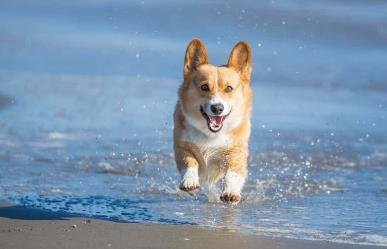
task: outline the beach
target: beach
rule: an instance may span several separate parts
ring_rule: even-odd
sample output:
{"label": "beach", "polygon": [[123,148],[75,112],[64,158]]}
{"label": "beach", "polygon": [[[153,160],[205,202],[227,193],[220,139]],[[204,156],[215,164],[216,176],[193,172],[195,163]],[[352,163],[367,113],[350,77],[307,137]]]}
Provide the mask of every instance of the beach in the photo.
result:
{"label": "beach", "polygon": [[16,207],[0,201],[0,248],[27,249],[34,249],[38,248],[45,249],[81,248],[85,249],[108,248],[131,248],[135,249],[146,248],[170,249],[181,248],[194,249],[219,248],[226,249],[230,248],[263,249],[357,249],[376,249],[383,247],[335,243],[284,239],[275,239],[242,234],[225,229],[208,229],[195,226],[174,225],[143,223],[122,223],[79,217],[75,218],[63,217],[59,214],[40,210],[33,210],[22,207]]}
{"label": "beach", "polygon": [[[0,198],[9,206],[0,208],[0,248],[102,248],[110,246],[120,248],[234,248],[366,248],[387,247],[387,84],[385,71],[387,67],[387,1],[240,1],[236,2],[212,1],[181,2],[172,0],[165,1],[79,0],[68,1],[4,0],[0,2]],[[200,189],[189,195],[179,189],[181,177],[177,171],[173,151],[173,113],[183,76],[183,64],[186,45],[195,37],[199,37],[207,47],[210,64],[224,65],[233,46],[242,39],[251,46],[253,106],[251,116],[251,135],[249,143],[248,176],[243,189],[241,202],[234,207],[221,202],[222,183],[211,186],[201,185]]]}

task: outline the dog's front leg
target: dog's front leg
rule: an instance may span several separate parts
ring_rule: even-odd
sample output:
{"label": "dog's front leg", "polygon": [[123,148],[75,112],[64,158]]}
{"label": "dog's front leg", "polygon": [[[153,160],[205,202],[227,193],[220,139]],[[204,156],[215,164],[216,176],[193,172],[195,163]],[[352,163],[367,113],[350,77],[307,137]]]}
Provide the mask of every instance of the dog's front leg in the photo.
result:
{"label": "dog's front leg", "polygon": [[225,202],[238,203],[241,199],[241,193],[247,174],[247,153],[239,149],[235,149],[228,152],[224,160],[226,167],[226,173],[224,179],[224,188],[222,193],[220,199]]}
{"label": "dog's front leg", "polygon": [[179,149],[175,151],[176,155],[175,155],[177,167],[182,177],[182,179],[179,188],[182,190],[189,192],[199,188],[199,176],[198,172],[199,168],[199,164],[197,160],[192,153],[189,152],[183,149]]}
{"label": "dog's front leg", "polygon": [[245,180],[246,176],[241,174],[241,173],[228,170],[226,173],[224,180],[224,189],[221,195],[220,199],[225,202],[238,203],[241,199],[241,191],[243,187]]}

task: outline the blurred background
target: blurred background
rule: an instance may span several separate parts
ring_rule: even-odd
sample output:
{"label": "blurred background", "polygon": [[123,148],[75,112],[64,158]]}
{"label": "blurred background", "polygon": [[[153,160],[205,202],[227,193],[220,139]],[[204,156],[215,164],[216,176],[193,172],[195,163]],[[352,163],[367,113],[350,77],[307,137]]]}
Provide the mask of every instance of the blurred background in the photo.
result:
{"label": "blurred background", "polygon": [[387,4],[383,1],[302,1],[228,1],[184,1],[134,1],[112,0],[37,1],[3,0],[1,8],[1,71],[22,72],[51,75],[136,76],[170,77],[180,79],[183,54],[187,43],[194,37],[200,37],[207,45],[212,63],[223,64],[231,47],[239,40],[247,40],[252,47],[254,68],[253,75],[253,82],[258,84],[333,88],[338,87],[353,90],[366,89],[385,90],[386,86],[383,73],[386,68],[386,54],[387,34],[385,9]]}
{"label": "blurred background", "polygon": [[[302,1],[172,1],[76,0],[72,1],[2,0],[0,4],[0,197],[22,205],[75,215],[82,215],[124,221],[148,221],[177,224],[184,223],[218,227],[226,226],[263,235],[326,240],[360,244],[387,245],[387,39],[387,2],[380,0],[364,1],[354,0]],[[244,200],[238,208],[230,210],[215,201],[218,196],[204,191],[193,197],[180,192],[177,188],[179,177],[175,169],[172,151],[172,114],[182,76],[182,66],[186,46],[193,37],[198,37],[207,45],[210,63],[217,65],[225,63],[234,44],[243,39],[251,45],[253,69],[251,84],[254,92],[253,131],[250,146],[250,175],[244,191]]]}

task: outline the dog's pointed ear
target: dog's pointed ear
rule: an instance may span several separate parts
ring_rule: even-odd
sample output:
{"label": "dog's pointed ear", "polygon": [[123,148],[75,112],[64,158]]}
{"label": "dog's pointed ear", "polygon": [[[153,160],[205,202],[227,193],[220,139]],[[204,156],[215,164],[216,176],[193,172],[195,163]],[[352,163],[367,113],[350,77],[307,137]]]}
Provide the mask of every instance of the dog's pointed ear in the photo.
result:
{"label": "dog's pointed ear", "polygon": [[227,66],[234,69],[235,70],[240,74],[241,79],[244,83],[248,83],[250,81],[251,67],[251,50],[248,44],[244,41],[241,41],[235,45],[231,52],[229,57]]}
{"label": "dog's pointed ear", "polygon": [[189,44],[186,50],[185,57],[183,72],[185,77],[189,73],[197,69],[200,65],[207,64],[208,64],[208,54],[206,49],[203,43],[197,38],[194,38]]}

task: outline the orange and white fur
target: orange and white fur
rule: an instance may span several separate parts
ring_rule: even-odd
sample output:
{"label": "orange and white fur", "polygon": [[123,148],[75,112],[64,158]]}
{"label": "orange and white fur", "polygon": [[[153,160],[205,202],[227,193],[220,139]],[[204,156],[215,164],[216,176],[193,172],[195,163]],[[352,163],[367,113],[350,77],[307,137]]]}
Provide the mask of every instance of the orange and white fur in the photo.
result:
{"label": "orange and white fur", "polygon": [[194,39],[189,44],[186,51],[183,70],[184,74],[184,80],[179,90],[179,98],[176,105],[174,116],[174,150],[177,167],[182,176],[180,189],[190,192],[200,187],[200,183],[206,182],[212,184],[224,178],[223,191],[219,199],[225,202],[238,203],[241,199],[241,193],[247,174],[248,143],[250,134],[250,116],[252,105],[252,92],[249,85],[251,69],[251,53],[247,42],[238,42],[232,50],[226,65],[216,66],[209,64],[207,51],[203,43],[198,39]]}

